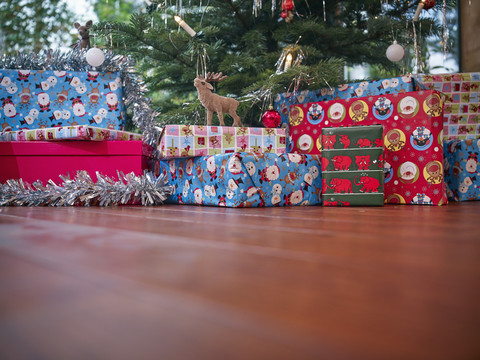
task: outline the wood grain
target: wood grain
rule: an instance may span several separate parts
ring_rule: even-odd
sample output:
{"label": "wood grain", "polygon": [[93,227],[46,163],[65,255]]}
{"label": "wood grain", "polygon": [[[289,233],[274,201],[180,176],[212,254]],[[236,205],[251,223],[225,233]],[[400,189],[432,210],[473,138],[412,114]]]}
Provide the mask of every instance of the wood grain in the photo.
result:
{"label": "wood grain", "polygon": [[11,359],[325,359],[480,359],[480,234],[479,230],[480,203],[453,203],[445,207],[387,206],[380,208],[335,208],[313,207],[243,209],[185,206],[86,208],[0,207],[0,358]]}

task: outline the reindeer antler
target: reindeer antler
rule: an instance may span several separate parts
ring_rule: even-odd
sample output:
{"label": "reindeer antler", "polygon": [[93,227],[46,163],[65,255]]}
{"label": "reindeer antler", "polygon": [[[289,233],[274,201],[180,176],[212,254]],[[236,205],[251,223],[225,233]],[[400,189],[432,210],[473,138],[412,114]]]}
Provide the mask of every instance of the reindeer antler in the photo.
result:
{"label": "reindeer antler", "polygon": [[205,80],[207,82],[219,82],[227,78],[227,76],[222,74],[222,72],[216,73],[207,72]]}

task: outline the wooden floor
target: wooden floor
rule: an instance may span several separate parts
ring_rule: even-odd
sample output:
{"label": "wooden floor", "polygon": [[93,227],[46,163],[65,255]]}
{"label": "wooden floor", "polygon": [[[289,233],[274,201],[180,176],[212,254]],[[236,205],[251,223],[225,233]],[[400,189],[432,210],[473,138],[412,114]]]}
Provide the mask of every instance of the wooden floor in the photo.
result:
{"label": "wooden floor", "polygon": [[18,207],[0,208],[0,359],[309,359],[436,359],[480,359],[480,201],[438,207],[388,206],[381,208],[333,208],[311,207],[253,209],[232,209],[184,206],[93,208],[76,207],[64,208]]}

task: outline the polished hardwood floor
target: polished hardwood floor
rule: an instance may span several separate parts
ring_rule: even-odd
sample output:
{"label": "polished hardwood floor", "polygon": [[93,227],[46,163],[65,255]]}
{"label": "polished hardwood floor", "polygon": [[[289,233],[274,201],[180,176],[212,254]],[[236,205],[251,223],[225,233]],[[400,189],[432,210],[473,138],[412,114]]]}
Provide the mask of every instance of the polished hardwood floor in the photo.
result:
{"label": "polished hardwood floor", "polygon": [[311,207],[242,209],[184,206],[86,208],[0,207],[0,359],[332,359],[456,359],[480,359],[480,202],[467,202],[440,207],[402,206],[339,208]]}

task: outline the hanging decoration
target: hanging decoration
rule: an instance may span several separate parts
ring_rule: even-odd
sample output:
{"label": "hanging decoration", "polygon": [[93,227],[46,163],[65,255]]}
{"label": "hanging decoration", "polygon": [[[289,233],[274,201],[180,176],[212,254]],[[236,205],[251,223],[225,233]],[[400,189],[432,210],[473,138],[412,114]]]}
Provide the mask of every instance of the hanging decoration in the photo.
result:
{"label": "hanging decoration", "polygon": [[[414,42],[414,52],[415,64],[415,68],[414,73],[417,74],[419,73],[420,59],[420,52],[421,46],[420,48],[416,30],[415,22],[412,21],[413,28]],[[420,25],[421,27],[421,22]]]}
{"label": "hanging decoration", "polygon": [[[262,9],[262,0],[254,0],[253,3],[253,14],[256,18],[258,15],[258,11]],[[276,1],[272,1],[272,3],[274,2]],[[273,4],[272,5],[273,7]]]}
{"label": "hanging decoration", "polygon": [[174,16],[175,21],[192,37],[195,37],[197,33],[196,32],[196,31],[191,28],[182,18],[178,16]]}
{"label": "hanging decoration", "polygon": [[446,0],[444,0],[443,7],[443,30],[442,34],[443,40],[443,45],[444,61],[446,60],[447,54],[447,44],[448,38],[447,19],[446,20],[447,7]]}
{"label": "hanging decoration", "polygon": [[292,10],[294,9],[294,5],[293,0],[282,0],[282,10],[283,10],[280,16],[288,23],[290,23],[294,20],[293,19],[294,16]]}
{"label": "hanging decoration", "polygon": [[279,59],[276,64],[277,68],[276,70],[276,74],[282,73],[288,70],[290,67],[300,65],[304,59],[304,54],[302,50],[298,44],[298,39],[296,45],[289,45],[285,47]]}
{"label": "hanging decoration", "polygon": [[397,62],[403,59],[404,55],[404,51],[403,47],[394,40],[393,44],[388,47],[386,51],[386,55],[389,60],[393,62]]}
{"label": "hanging decoration", "polygon": [[276,4],[277,0],[272,0],[272,4],[271,8],[272,16],[273,17],[276,11]]}
{"label": "hanging decoration", "polygon": [[118,172],[118,181],[106,176],[96,173],[98,182],[94,182],[87,171],[78,171],[75,178],[71,179],[67,176],[59,176],[63,181],[63,185],[58,185],[50,179],[45,186],[40,180],[31,185],[21,180],[9,180],[4,184],[0,184],[0,206],[105,206],[130,205],[140,205],[147,206],[163,204],[169,195],[173,194],[173,185],[166,185],[167,178],[162,174],[158,177],[150,173],[138,176],[133,173],[125,174]]}
{"label": "hanging decoration", "polygon": [[103,64],[103,63],[105,59],[105,55],[101,49],[94,47],[95,48],[90,48],[86,53],[86,60],[89,64],[95,68]]}
{"label": "hanging decoration", "polygon": [[274,110],[272,105],[270,105],[267,111],[264,112],[262,116],[262,122],[265,128],[278,128],[281,123],[281,115],[275,110]]}
{"label": "hanging decoration", "polygon": [[434,0],[420,0],[415,14],[413,18],[413,21],[418,21],[420,14],[422,10],[423,9],[427,10],[430,9],[435,6],[436,1]]}

